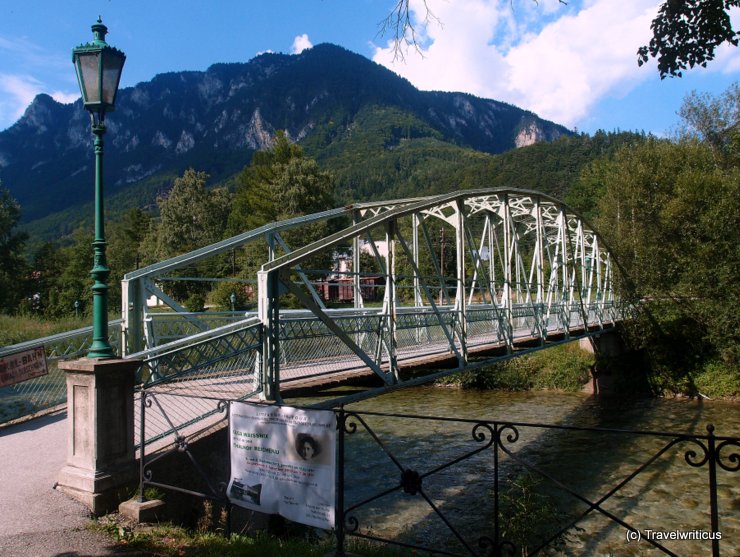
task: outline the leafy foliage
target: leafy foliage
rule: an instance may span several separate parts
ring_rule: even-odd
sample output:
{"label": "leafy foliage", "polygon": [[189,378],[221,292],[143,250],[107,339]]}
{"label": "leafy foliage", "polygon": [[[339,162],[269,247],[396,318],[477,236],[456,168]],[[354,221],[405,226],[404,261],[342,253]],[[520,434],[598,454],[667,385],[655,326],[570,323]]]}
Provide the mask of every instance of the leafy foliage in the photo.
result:
{"label": "leafy foliage", "polygon": [[740,174],[733,161],[737,154],[731,147],[721,157],[711,143],[687,139],[677,142],[649,139],[641,144],[623,148],[610,161],[601,161],[591,170],[594,181],[601,180],[598,225],[631,281],[636,297],[642,300],[643,315],[628,330],[635,346],[644,349],[650,357],[658,390],[699,391],[693,377],[714,362],[720,362],[735,375],[735,391],[740,384],[738,370],[740,363],[740,326],[736,318],[736,309],[740,300],[740,256],[738,252],[740,201],[737,190]]}
{"label": "leafy foliage", "polygon": [[727,91],[720,95],[701,94],[694,91],[684,98],[679,114],[684,122],[679,135],[686,139],[694,139],[710,146],[715,152],[718,160],[725,159],[725,164],[732,164],[737,165],[740,161],[740,85],[736,82],[729,87]]}
{"label": "leafy foliage", "polygon": [[[149,255],[151,262],[175,256],[218,241],[222,239],[230,206],[230,196],[224,188],[206,189],[206,184],[208,177],[206,173],[188,169],[182,176],[175,179],[171,190],[165,195],[158,198],[160,217],[158,224],[150,228],[149,234],[144,240],[152,249]],[[185,302],[190,311],[199,311],[203,309],[208,283],[182,281],[167,283],[167,292],[178,300]],[[220,276],[220,267],[224,264],[220,259],[215,259],[198,263],[195,269],[185,269],[179,273],[187,276]]]}
{"label": "leafy foliage", "polygon": [[189,168],[181,177],[175,179],[172,188],[167,195],[159,198],[160,221],[156,231],[157,246],[156,253],[159,258],[171,257],[217,241],[222,237],[224,230],[224,223],[228,214],[230,198],[223,189],[207,190],[206,183],[208,176],[205,172],[198,172]]}
{"label": "leafy foliage", "polygon": [[704,67],[714,58],[716,48],[725,42],[737,47],[740,33],[733,31],[729,12],[732,7],[740,7],[740,0],[665,0],[651,26],[653,36],[648,46],[643,46],[638,49],[638,64],[643,65],[651,56],[658,59],[658,70],[662,79],[667,76],[680,77],[687,67],[692,68],[696,65]]}

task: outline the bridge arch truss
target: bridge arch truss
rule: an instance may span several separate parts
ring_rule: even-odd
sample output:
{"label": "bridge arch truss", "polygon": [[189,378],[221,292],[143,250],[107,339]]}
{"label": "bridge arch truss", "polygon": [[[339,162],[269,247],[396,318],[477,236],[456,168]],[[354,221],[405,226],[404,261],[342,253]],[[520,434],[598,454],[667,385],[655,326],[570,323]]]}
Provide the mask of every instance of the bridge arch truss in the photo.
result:
{"label": "bridge arch truss", "polygon": [[[256,277],[257,311],[225,316],[232,322],[242,320],[243,326],[259,329],[259,346],[253,358],[255,382],[265,399],[280,400],[282,391],[291,385],[362,372],[375,374],[385,389],[421,381],[560,342],[599,333],[621,319],[623,310],[615,290],[613,259],[596,232],[581,217],[558,200],[538,192],[510,189],[483,189],[398,201],[358,204],[269,225],[130,274],[124,278],[124,328],[130,353],[144,349],[157,350],[156,321],[180,317],[179,322],[209,334],[205,315],[185,313],[160,287],[167,274],[205,258],[232,251],[252,242],[264,242],[266,259]],[[333,222],[336,231],[299,247],[289,247],[284,238],[299,242],[320,222]],[[143,300],[152,293],[176,310],[159,316],[147,311]],[[418,377],[418,370],[436,367],[437,371]]]}

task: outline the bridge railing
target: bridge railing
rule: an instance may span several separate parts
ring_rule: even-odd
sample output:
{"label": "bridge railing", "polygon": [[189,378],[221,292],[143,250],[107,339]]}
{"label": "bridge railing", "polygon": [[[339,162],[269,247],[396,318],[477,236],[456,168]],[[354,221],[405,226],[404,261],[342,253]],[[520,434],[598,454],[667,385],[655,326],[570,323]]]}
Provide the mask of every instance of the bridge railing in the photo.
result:
{"label": "bridge railing", "polygon": [[[512,316],[510,321],[506,309],[490,304],[470,304],[466,310],[467,332],[466,344],[469,349],[483,347],[492,348],[506,344],[509,335],[514,339],[544,339],[549,335],[566,332],[573,328],[584,327],[584,314],[587,326],[592,328],[614,323],[611,314],[615,304],[609,302],[604,304],[591,303],[587,308],[578,303],[566,304],[565,312],[569,320],[563,320],[559,306],[548,308],[543,304],[517,304],[511,309]],[[280,315],[279,351],[279,382],[284,383],[362,368],[366,365],[347,345],[337,340],[335,333],[315,315],[307,310],[283,310]],[[408,307],[398,306],[395,318],[395,344],[399,365],[421,356],[428,358],[438,354],[451,354],[455,349],[461,350],[460,339],[446,335],[457,330],[456,325],[460,319],[459,313],[453,306],[421,307]],[[326,314],[355,344],[384,369],[388,368],[388,352],[382,343],[390,341],[389,332],[384,329],[386,318],[382,308],[327,310]],[[507,332],[509,322],[513,324],[512,331]]]}
{"label": "bridge railing", "polygon": [[[66,404],[67,391],[64,372],[58,369],[58,361],[79,358],[86,354],[92,342],[92,326],[78,329],[0,348],[0,357],[37,348],[43,348],[45,352],[48,374],[40,377],[5,387],[0,388],[0,423],[4,423]],[[109,321],[109,341],[115,352],[120,353],[121,345],[121,319]]]}
{"label": "bridge railing", "polygon": [[214,413],[207,401],[213,398],[221,399],[244,400],[258,395],[262,388],[258,368],[262,346],[262,327],[257,319],[251,317],[246,319],[128,356],[142,361],[137,374],[137,389],[134,403],[138,406],[148,393],[157,395],[148,399],[150,405],[154,400],[162,411],[158,413],[152,413],[148,424],[142,426],[143,412],[135,417],[135,432],[147,431],[147,438],[136,437],[135,445],[149,444],[164,438],[177,431],[207,428]]}
{"label": "bridge railing", "polygon": [[158,346],[237,322],[252,317],[256,317],[256,312],[232,312],[220,311],[186,312],[163,311],[147,313],[145,324],[149,338],[153,340],[153,346]]}

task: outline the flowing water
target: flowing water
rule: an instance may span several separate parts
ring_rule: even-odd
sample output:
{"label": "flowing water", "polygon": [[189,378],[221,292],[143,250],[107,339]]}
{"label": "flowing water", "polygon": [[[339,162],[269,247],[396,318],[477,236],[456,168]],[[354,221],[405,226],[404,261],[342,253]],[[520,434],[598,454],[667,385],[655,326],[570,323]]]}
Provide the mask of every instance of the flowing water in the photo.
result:
{"label": "flowing water", "polygon": [[[498,451],[502,503],[501,524],[507,536],[528,547],[530,551],[588,509],[588,504],[526,466],[541,470],[589,501],[596,502],[673,440],[669,437],[531,427],[522,423],[705,435],[707,423],[713,423],[715,436],[740,436],[740,403],[679,399],[618,400],[577,394],[474,391],[435,387],[425,387],[405,390],[347,406],[345,410],[519,423],[504,431],[504,446],[514,457]],[[349,421],[357,426],[356,432],[346,436],[346,508],[391,489],[391,492],[348,512],[349,521],[365,534],[463,553],[465,548],[432,508],[433,504],[476,552],[479,537],[493,537],[494,451],[492,447],[450,466],[445,465],[489,443],[491,432],[468,422],[362,415]],[[709,466],[689,466],[685,453],[693,449],[700,461],[703,451],[695,442],[681,442],[673,446],[601,504],[603,511],[652,536],[706,536],[710,534]],[[566,531],[544,554],[581,555],[662,555],[644,540],[627,540],[629,529],[594,510]],[[722,555],[740,555],[740,472],[728,472],[718,467],[717,478]],[[711,542],[704,540],[657,540],[676,555],[711,555]],[[441,467],[439,471],[422,478],[421,489],[428,500],[397,490],[402,468],[423,474]],[[740,455],[740,446],[726,446],[721,457],[731,467],[730,454]],[[370,436],[367,427],[377,436],[387,452]],[[473,434],[483,435],[478,442]]]}

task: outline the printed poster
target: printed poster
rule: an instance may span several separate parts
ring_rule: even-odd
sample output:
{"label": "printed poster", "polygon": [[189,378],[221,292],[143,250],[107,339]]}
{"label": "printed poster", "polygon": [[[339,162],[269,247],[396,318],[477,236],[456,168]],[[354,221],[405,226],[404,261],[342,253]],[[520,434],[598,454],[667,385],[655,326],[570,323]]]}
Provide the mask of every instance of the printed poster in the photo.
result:
{"label": "printed poster", "polygon": [[230,419],[230,432],[231,478],[227,492],[231,503],[263,513],[275,513],[295,522],[330,530],[335,526],[335,488],[336,466],[335,460],[336,418],[332,410],[308,410],[234,402],[231,406]]}

